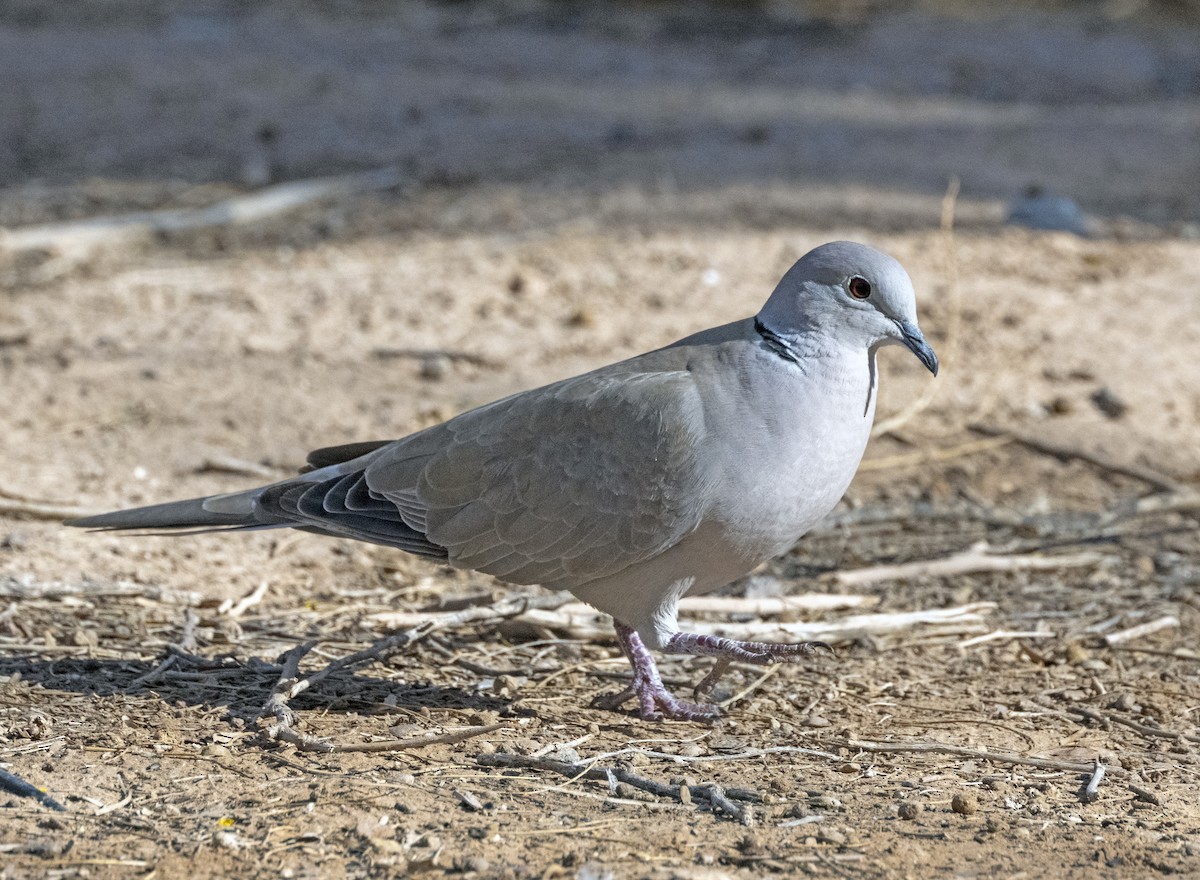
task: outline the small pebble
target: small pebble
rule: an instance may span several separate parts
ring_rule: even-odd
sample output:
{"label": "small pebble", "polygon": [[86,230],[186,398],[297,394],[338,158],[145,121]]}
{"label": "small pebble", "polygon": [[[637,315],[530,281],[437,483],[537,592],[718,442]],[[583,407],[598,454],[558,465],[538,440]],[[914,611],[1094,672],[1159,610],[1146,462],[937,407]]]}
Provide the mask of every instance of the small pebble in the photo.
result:
{"label": "small pebble", "polygon": [[847,841],[847,835],[843,832],[835,828],[822,828],[818,833],[818,837],[820,841],[836,845],[844,845]]}
{"label": "small pebble", "polygon": [[1074,665],[1079,664],[1090,658],[1089,652],[1077,642],[1072,642],[1067,647],[1065,652],[1068,662]]}
{"label": "small pebble", "polygon": [[580,308],[574,312],[568,317],[566,322],[568,326],[581,328],[594,326],[596,322],[596,316],[589,308]]}
{"label": "small pebble", "polygon": [[906,820],[912,820],[916,819],[923,809],[920,804],[911,801],[907,801],[900,804],[898,812],[900,818]]}
{"label": "small pebble", "polygon": [[421,359],[419,374],[422,379],[436,381],[443,379],[449,371],[450,365],[450,359],[444,355],[434,354]]}
{"label": "small pebble", "polygon": [[810,799],[810,804],[815,808],[830,810],[838,810],[843,806],[840,800],[831,796],[823,794]]}
{"label": "small pebble", "polygon": [[972,815],[976,813],[978,809],[978,802],[976,796],[971,793],[960,793],[954,795],[951,802],[951,808],[953,812],[962,815]]}
{"label": "small pebble", "polygon": [[1106,416],[1112,419],[1121,419],[1128,411],[1130,406],[1107,387],[1102,387],[1091,395],[1090,399],[1094,406]]}

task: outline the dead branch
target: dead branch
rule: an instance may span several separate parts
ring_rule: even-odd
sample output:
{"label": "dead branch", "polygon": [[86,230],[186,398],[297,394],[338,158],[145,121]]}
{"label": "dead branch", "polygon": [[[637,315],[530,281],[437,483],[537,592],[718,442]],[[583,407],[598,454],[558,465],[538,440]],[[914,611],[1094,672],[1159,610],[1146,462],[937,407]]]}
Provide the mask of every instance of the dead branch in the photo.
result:
{"label": "dead branch", "polygon": [[281,469],[223,454],[215,454],[205,457],[196,470],[200,473],[222,473],[273,480],[278,479],[281,473]]}
{"label": "dead branch", "polygon": [[761,617],[768,617],[798,611],[820,611],[870,607],[879,604],[879,597],[862,595],[841,595],[825,593],[808,593],[778,597],[751,598],[716,596],[704,596],[686,597],[679,604],[680,614],[710,613],[726,615],[745,614]]}
{"label": "dead branch", "polygon": [[1156,793],[1132,783],[1129,783],[1127,787],[1135,796],[1139,800],[1158,806],[1162,806],[1162,801]]}
{"label": "dead branch", "polygon": [[85,259],[98,248],[128,245],[160,235],[207,228],[245,225],[287,213],[316,202],[363,192],[391,188],[403,182],[400,172],[391,166],[363,172],[288,182],[266,187],[248,195],[231,198],[208,207],[196,209],[172,209],[129,213],[125,215],[96,217],[78,221],[44,224],[15,229],[0,230],[0,252],[10,256],[26,252],[48,252],[70,262]]}
{"label": "dead branch", "polygon": [[382,660],[391,654],[407,647],[437,630],[486,621],[498,621],[518,615],[533,607],[555,607],[566,603],[570,597],[554,594],[541,596],[510,595],[490,605],[472,607],[456,612],[429,618],[416,626],[379,640],[368,648],[337,660],[306,677],[300,679],[298,670],[299,662],[317,643],[311,641],[284,654],[283,668],[278,681],[258,717],[276,719],[264,731],[268,739],[289,742],[306,751],[329,752],[347,750],[360,751],[376,749],[345,747],[297,733],[293,728],[297,717],[289,704],[292,699],[334,673]]}
{"label": "dead branch", "polygon": [[374,349],[371,354],[380,360],[399,359],[411,359],[420,361],[439,360],[443,359],[447,361],[468,363],[474,366],[497,366],[494,362],[480,355],[474,353],[449,349],[425,349],[381,346]]}
{"label": "dead branch", "polygon": [[1179,485],[1175,479],[1138,464],[1116,462],[1096,453],[1073,446],[1053,442],[1014,431],[980,423],[974,423],[968,426],[971,431],[990,437],[1010,436],[1015,441],[1032,450],[1065,461],[1076,460],[1083,461],[1107,472],[1137,479],[1161,491],[1174,493],[1179,491]]}
{"label": "dead branch", "polygon": [[488,734],[503,729],[510,729],[526,719],[521,719],[516,722],[510,723],[503,722],[494,724],[470,727],[445,733],[400,739],[384,740],[354,744],[345,744],[327,743],[327,748],[299,745],[304,750],[341,753],[394,751],[423,748],[431,745],[459,743],[475,737]]}
{"label": "dead branch", "polygon": [[1094,771],[1082,794],[1082,800],[1086,803],[1091,803],[1098,799],[1099,795],[1099,786],[1107,770],[1107,766],[1101,763],[1097,759]]}
{"label": "dead branch", "polygon": [[1005,641],[1015,639],[1040,639],[1057,637],[1057,633],[1044,631],[1019,631],[997,630],[987,634],[970,638],[959,643],[956,647],[960,650],[995,641]]}
{"label": "dead branch", "polygon": [[[951,305],[941,363],[943,369],[957,360],[962,310],[958,276],[958,263],[954,227],[960,183],[958,176],[950,176],[941,207],[941,228],[946,286],[950,296]],[[898,413],[876,423],[871,433],[871,437],[878,437],[900,428],[930,405],[943,383],[929,382],[920,396]]]}
{"label": "dead branch", "polygon": [[5,497],[0,497],[0,515],[4,515],[34,519],[57,520],[66,520],[85,517],[97,514],[98,510],[67,504],[62,504],[50,502],[43,502]]}
{"label": "dead branch", "polygon": [[[620,767],[603,767],[581,763],[561,761],[544,757],[537,758],[503,753],[477,755],[476,760],[482,766],[545,770],[572,779],[583,778],[607,782],[611,791],[618,782],[661,798],[683,803],[680,789],[640,776]],[[690,798],[706,801],[714,812],[720,811],[745,824],[753,821],[750,812],[733,800],[754,801],[760,798],[755,792],[738,789],[723,789],[713,783],[689,787]]]}
{"label": "dead branch", "polygon": [[[818,641],[829,643],[843,643],[867,636],[891,634],[921,627],[940,635],[955,634],[973,634],[984,631],[985,615],[996,607],[994,603],[981,602],[945,609],[932,609],[909,612],[855,615],[840,620],[808,622],[707,622],[689,621],[685,627],[691,632],[723,635],[730,638],[756,640]],[[567,634],[572,638],[590,640],[608,639],[612,632],[608,618],[583,603],[572,602],[553,609],[533,608],[514,616],[516,620]],[[389,627],[396,621],[406,625],[423,618],[428,621],[431,615],[386,612],[368,616],[366,622]],[[449,625],[442,622],[455,615],[439,614],[435,619],[439,627]]]}
{"label": "dead branch", "polygon": [[303,657],[315,647],[316,641],[308,641],[291,649],[282,656],[282,669],[279,677],[260,713],[260,717],[273,717],[276,722],[267,729],[267,736],[271,739],[283,738],[289,733],[296,718],[288,703],[297,693],[299,663]]}
{"label": "dead branch", "polygon": [[859,472],[917,467],[990,451],[1013,442],[1010,436],[1001,436],[961,444],[946,448],[926,450],[865,460],[860,463]]}
{"label": "dead branch", "polygon": [[829,578],[843,586],[858,587],[883,581],[955,576],[969,573],[1026,570],[1045,570],[1096,565],[1104,561],[1105,557],[1095,553],[1082,553],[1053,556],[1033,554],[1011,555],[998,555],[987,552],[985,544],[978,544],[963,552],[941,559],[917,561],[895,565],[886,565],[833,573]]}
{"label": "dead branch", "polygon": [[931,741],[915,741],[886,743],[848,739],[842,743],[845,747],[862,751],[884,753],[941,753],[965,758],[1034,767],[1041,769],[1092,774],[1096,765],[1089,763],[1057,760],[968,748]]}
{"label": "dead branch", "polygon": [[1104,640],[1109,647],[1144,637],[1168,628],[1177,628],[1181,625],[1179,619],[1173,615],[1165,615],[1156,619],[1113,633],[1104,636]]}
{"label": "dead branch", "polygon": [[168,590],[158,586],[123,583],[94,584],[85,582],[70,584],[59,583],[23,584],[4,580],[0,585],[0,597],[24,600],[59,600],[69,598],[87,600],[137,597],[164,603],[191,606],[200,604],[204,598],[200,592]]}
{"label": "dead branch", "polygon": [[581,761],[581,766],[622,756],[636,754],[680,764],[736,762],[761,758],[768,755],[783,754],[804,755],[834,761],[842,760],[838,755],[825,751],[798,746],[767,746],[759,748],[751,748],[735,753],[727,753],[693,756],[682,755],[635,747],[628,747],[611,752],[603,753]]}
{"label": "dead branch", "polygon": [[255,589],[235,602],[227,598],[218,608],[218,614],[223,614],[235,619],[239,617],[251,608],[259,604],[265,597],[269,588],[268,580],[262,580]]}
{"label": "dead branch", "polygon": [[1188,489],[1149,495],[1138,499],[1114,511],[1107,516],[1106,521],[1112,521],[1123,517],[1170,512],[1188,512],[1200,510],[1200,491]]}
{"label": "dead branch", "polygon": [[[707,613],[728,615],[747,614],[759,617],[770,617],[797,611],[820,611],[873,606],[879,603],[878,597],[859,595],[844,595],[813,593],[793,596],[758,598],[704,596],[684,598],[679,605],[680,614]],[[366,618],[369,622],[386,629],[420,626],[435,621],[450,621],[456,612],[381,612]],[[566,627],[587,626],[584,621],[597,617],[597,611],[582,603],[567,600],[554,612],[560,620],[563,616],[573,622]],[[528,614],[517,617],[522,620],[530,620]]]}

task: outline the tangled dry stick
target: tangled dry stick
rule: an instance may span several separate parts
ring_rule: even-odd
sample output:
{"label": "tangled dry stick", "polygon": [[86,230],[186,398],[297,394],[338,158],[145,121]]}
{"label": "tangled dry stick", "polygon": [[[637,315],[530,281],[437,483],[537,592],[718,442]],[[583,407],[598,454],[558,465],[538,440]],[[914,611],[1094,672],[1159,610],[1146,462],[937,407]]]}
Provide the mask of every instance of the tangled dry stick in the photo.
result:
{"label": "tangled dry stick", "polygon": [[300,678],[299,663],[316,645],[315,641],[306,642],[283,654],[280,675],[260,713],[260,719],[275,719],[263,729],[268,740],[288,742],[303,750],[328,753],[336,751],[372,751],[411,748],[436,742],[454,742],[490,731],[479,729],[458,739],[419,738],[353,746],[339,745],[297,732],[294,728],[297,718],[289,703],[292,699],[334,673],[375,662],[404,649],[435,631],[473,623],[501,621],[521,614],[531,608],[554,608],[569,602],[569,597],[554,594],[545,596],[509,596],[490,605],[474,607],[432,618],[416,626],[377,641],[368,648],[337,660],[308,676]]}
{"label": "tangled dry stick", "polygon": [[611,793],[615,794],[617,784],[622,783],[655,796],[686,803],[685,798],[705,802],[716,812],[721,812],[746,825],[754,824],[753,811],[746,804],[760,801],[761,797],[755,792],[743,789],[725,788],[712,783],[688,787],[686,796],[680,786],[672,786],[640,776],[622,768],[556,760],[548,757],[534,757],[502,753],[478,755],[476,759],[482,766],[546,770],[573,779],[583,778],[607,782]]}

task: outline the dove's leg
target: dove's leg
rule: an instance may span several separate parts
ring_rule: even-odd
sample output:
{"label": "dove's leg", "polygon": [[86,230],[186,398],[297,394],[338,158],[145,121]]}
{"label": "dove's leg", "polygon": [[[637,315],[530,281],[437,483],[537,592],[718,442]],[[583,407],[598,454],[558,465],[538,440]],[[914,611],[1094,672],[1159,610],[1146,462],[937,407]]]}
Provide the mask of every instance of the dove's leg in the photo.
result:
{"label": "dove's leg", "polygon": [[665,688],[652,655],[635,630],[621,622],[613,622],[619,644],[633,667],[633,681],[630,687],[615,695],[597,701],[597,705],[607,708],[614,708],[632,697],[637,697],[641,718],[648,720],[655,720],[663,717],[676,720],[709,721],[719,717],[720,712],[717,707],[689,702],[675,697]]}
{"label": "dove's leg", "polygon": [[814,653],[818,649],[833,650],[824,642],[782,643],[769,643],[734,640],[713,635],[678,632],[672,635],[663,649],[663,653],[711,656],[718,658],[715,666],[695,688],[696,695],[700,696],[712,690],[733,660],[758,665],[769,665],[776,662],[785,662]]}

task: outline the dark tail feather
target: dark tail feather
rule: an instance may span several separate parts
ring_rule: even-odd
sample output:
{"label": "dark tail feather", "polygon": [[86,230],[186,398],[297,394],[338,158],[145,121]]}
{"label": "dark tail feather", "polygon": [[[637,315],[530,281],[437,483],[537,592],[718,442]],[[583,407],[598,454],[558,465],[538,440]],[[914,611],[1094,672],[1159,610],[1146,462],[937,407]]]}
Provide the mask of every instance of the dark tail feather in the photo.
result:
{"label": "dark tail feather", "polygon": [[255,497],[260,490],[171,502],[101,514],[67,521],[67,526],[104,530],[149,529],[220,529],[261,527],[282,524],[277,520],[264,516],[255,503]]}

